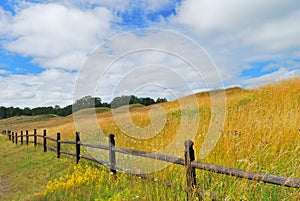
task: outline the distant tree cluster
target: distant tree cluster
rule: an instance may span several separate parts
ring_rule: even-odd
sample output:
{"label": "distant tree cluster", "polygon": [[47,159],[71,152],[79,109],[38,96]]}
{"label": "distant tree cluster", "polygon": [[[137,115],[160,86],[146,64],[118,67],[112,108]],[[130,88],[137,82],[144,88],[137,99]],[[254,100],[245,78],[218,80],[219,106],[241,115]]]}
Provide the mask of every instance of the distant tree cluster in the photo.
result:
{"label": "distant tree cluster", "polygon": [[101,98],[98,97],[86,96],[82,98],[74,102],[76,103],[73,104],[73,108],[74,112],[78,111],[79,110],[87,108],[100,107],[104,107],[104,106],[101,102]]}
{"label": "distant tree cluster", "polygon": [[143,98],[139,98],[133,95],[128,95],[130,96],[125,96],[115,97],[111,103],[102,102],[101,98],[98,97],[86,96],[76,101],[73,105],[69,105],[65,107],[61,108],[57,105],[53,107],[52,106],[44,107],[37,107],[32,109],[27,107],[22,109],[18,107],[6,107],[0,106],[0,119],[3,119],[15,116],[20,116],[22,115],[31,116],[47,114],[54,114],[60,116],[67,116],[77,111],[85,108],[104,107],[115,108],[126,105],[133,104],[142,104],[146,106],[158,103],[167,102],[167,98],[158,98],[156,101],[149,97]]}
{"label": "distant tree cluster", "polygon": [[48,107],[39,107],[31,109],[27,107],[26,107],[23,109],[22,109],[18,107],[5,107],[1,106],[0,109],[0,119],[3,119],[15,116],[25,115],[28,116],[33,116],[45,114],[53,114],[61,116],[66,116],[70,114],[72,114],[72,105],[67,106],[63,108],[60,108],[60,107],[56,105],[55,107],[50,106]]}
{"label": "distant tree cluster", "polygon": [[139,98],[133,95],[128,95],[130,96],[122,96],[114,98],[112,102],[111,103],[111,108],[117,108],[121,106],[133,104],[141,104],[147,106],[158,103],[167,102],[167,99],[165,98],[158,98],[156,101],[151,98],[148,97],[144,98]]}

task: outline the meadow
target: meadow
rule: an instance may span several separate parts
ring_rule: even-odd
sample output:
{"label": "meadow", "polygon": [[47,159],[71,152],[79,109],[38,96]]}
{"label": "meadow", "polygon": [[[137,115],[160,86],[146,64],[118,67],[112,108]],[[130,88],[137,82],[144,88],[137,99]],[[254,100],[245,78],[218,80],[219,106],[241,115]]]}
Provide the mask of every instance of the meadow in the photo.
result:
{"label": "meadow", "polygon": [[[195,96],[188,96],[176,101],[158,104],[164,110],[165,121],[163,126],[155,136],[145,139],[128,136],[115,120],[124,121],[129,118],[121,107],[112,112],[109,108],[86,109],[79,111],[75,114],[75,121],[82,123],[80,131],[85,135],[92,134],[95,128],[91,125],[96,111],[97,124],[106,136],[111,133],[116,135],[117,146],[152,152],[162,150],[175,139],[182,124],[182,115],[189,119],[189,124],[183,125],[185,131],[192,130],[196,127],[195,147],[196,153],[196,160],[225,166],[295,178],[300,178],[300,79],[296,78],[264,86],[257,89],[249,90],[234,88],[226,90],[226,115],[220,138],[212,151],[204,158],[199,158],[198,154],[207,135],[211,119],[211,101],[209,93],[200,93],[195,95],[198,103],[198,107],[193,107],[183,110],[180,106],[180,101],[188,102]],[[185,183],[184,168],[173,165],[151,174],[157,180],[172,181],[174,187],[170,188],[158,182],[149,181],[122,173],[118,173],[116,178],[112,178],[107,168],[82,160],[78,166],[74,166],[74,159],[64,155],[61,160],[56,160],[53,153],[42,154],[41,149],[32,147],[15,147],[1,138],[0,149],[2,158],[0,179],[7,174],[13,186],[2,196],[8,200],[168,200],[184,200],[186,195],[183,190]],[[225,200],[300,200],[300,189],[283,187],[221,175],[204,171],[197,170],[197,187],[222,195]],[[48,135],[54,137],[57,132],[62,133],[62,139],[74,139],[74,135],[77,129],[74,120],[74,115],[59,117],[52,115],[43,115],[35,117],[27,117],[23,116],[0,120],[0,130],[10,129],[17,132],[37,128],[41,133],[43,129],[47,129]],[[129,108],[131,121],[142,129],[152,124],[151,113],[151,108],[156,106],[131,105]],[[40,185],[34,191],[22,190],[15,190],[30,182],[25,179],[18,182],[18,178],[30,171],[34,171],[37,177],[32,176],[35,185]],[[140,135],[134,128],[126,127],[134,137]],[[151,126],[143,130],[150,135],[156,128]],[[178,147],[183,154],[184,148],[183,144]],[[210,200],[208,193],[204,196],[204,200]],[[193,121],[199,115],[201,122]],[[15,160],[10,160],[11,155],[17,156]],[[15,164],[19,164],[13,170],[10,169]],[[21,194],[25,195],[26,199],[22,199]],[[13,172],[17,175],[9,176]],[[35,178],[42,177],[41,181]],[[43,175],[49,170],[49,174]],[[54,169],[51,165],[56,164]]]}

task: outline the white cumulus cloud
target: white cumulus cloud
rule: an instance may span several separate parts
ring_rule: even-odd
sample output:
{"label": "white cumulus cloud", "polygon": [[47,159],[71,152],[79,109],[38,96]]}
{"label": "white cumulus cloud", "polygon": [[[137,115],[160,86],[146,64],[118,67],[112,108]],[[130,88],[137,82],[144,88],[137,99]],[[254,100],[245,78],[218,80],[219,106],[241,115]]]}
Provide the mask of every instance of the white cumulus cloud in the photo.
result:
{"label": "white cumulus cloud", "polygon": [[243,1],[233,0],[224,1],[212,0],[187,0],[182,2],[182,5],[178,9],[178,15],[174,18],[179,22],[190,26],[199,32],[214,32],[218,31],[223,32],[230,32],[239,31],[242,29],[252,28],[263,24],[271,19],[279,19],[299,9],[299,2],[296,0],[287,1],[277,0],[247,0]]}
{"label": "white cumulus cloud", "polygon": [[251,78],[243,81],[243,84],[245,84],[249,87],[255,87],[263,85],[268,83],[277,82],[285,79],[289,79],[300,76],[300,70],[298,69],[290,71],[284,68],[280,68],[280,69],[272,73],[260,76],[260,77]]}
{"label": "white cumulus cloud", "polygon": [[53,106],[57,104],[63,106],[67,105],[72,103],[73,99],[72,95],[75,82],[76,75],[72,73],[61,70],[55,69],[49,69],[37,75],[18,75],[10,74],[6,77],[1,77],[0,88],[1,105],[6,106],[32,107],[41,106]]}
{"label": "white cumulus cloud", "polygon": [[98,7],[85,11],[75,8],[70,8],[63,5],[55,4],[31,4],[28,7],[18,12],[15,16],[11,17],[11,24],[6,27],[11,31],[10,40],[3,45],[8,50],[26,56],[34,57],[34,62],[46,68],[55,67],[70,69],[78,69],[84,60],[86,55],[104,39],[110,31],[110,22],[112,18],[110,11],[102,7]]}
{"label": "white cumulus cloud", "polygon": [[245,69],[252,68],[251,62],[280,61],[289,60],[298,55],[300,50],[300,26],[298,25],[300,21],[300,3],[296,0],[287,1],[277,0],[247,0],[243,1],[233,0],[224,1],[210,0],[185,0],[177,9],[177,15],[173,17],[171,21],[174,27],[186,27],[185,33],[189,33],[193,37],[206,49],[216,63],[225,81],[230,84],[241,84],[236,82],[242,80],[238,78]]}

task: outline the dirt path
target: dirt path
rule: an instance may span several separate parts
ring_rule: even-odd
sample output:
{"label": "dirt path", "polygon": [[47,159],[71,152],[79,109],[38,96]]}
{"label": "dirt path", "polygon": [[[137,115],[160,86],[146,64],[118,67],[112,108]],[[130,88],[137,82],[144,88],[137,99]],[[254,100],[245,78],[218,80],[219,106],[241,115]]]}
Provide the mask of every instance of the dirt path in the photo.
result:
{"label": "dirt path", "polygon": [[0,197],[5,195],[9,193],[10,191],[9,184],[11,183],[11,179],[3,177],[4,178],[0,178]]}

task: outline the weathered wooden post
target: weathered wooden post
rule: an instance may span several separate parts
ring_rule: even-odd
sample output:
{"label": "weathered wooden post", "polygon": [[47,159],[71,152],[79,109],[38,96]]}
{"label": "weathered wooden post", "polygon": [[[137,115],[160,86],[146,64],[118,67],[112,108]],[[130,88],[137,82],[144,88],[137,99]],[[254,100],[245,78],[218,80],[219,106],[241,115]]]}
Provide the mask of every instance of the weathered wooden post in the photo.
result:
{"label": "weathered wooden post", "polygon": [[47,152],[47,143],[46,134],[46,130],[44,130],[43,133],[43,142],[44,152]]}
{"label": "weathered wooden post", "polygon": [[15,143],[17,146],[18,142],[18,135],[16,131],[15,136]]}
{"label": "weathered wooden post", "polygon": [[12,131],[8,130],[8,135],[9,141],[13,140],[11,138],[11,132]]}
{"label": "weathered wooden post", "polygon": [[29,133],[27,129],[26,131],[26,143],[28,146],[29,142]]}
{"label": "weathered wooden post", "polygon": [[60,148],[61,144],[60,140],[61,138],[60,137],[60,133],[57,133],[57,158],[60,158]]}
{"label": "weathered wooden post", "polygon": [[20,137],[21,145],[23,145],[23,131],[21,131]]}
{"label": "weathered wooden post", "polygon": [[190,200],[194,200],[195,199],[194,190],[196,186],[196,174],[195,169],[196,168],[192,167],[191,162],[195,160],[195,156],[193,146],[194,145],[193,141],[189,140],[188,140],[184,142],[185,148],[184,154],[185,158],[186,180],[187,184],[187,186],[186,193],[187,191],[187,200],[192,199]]}
{"label": "weathered wooden post", "polygon": [[116,175],[116,166],[115,168],[116,162],[115,151],[112,150],[115,145],[115,141],[114,136],[115,138],[114,134],[109,134],[109,152],[110,166],[110,170],[111,174]]}
{"label": "weathered wooden post", "polygon": [[34,146],[38,145],[37,144],[37,132],[35,128],[34,130]]}
{"label": "weathered wooden post", "polygon": [[76,132],[76,164],[78,164],[80,159],[80,143],[79,145],[80,137],[80,132]]}
{"label": "weathered wooden post", "polygon": [[14,145],[14,132],[12,132],[12,142]]}

